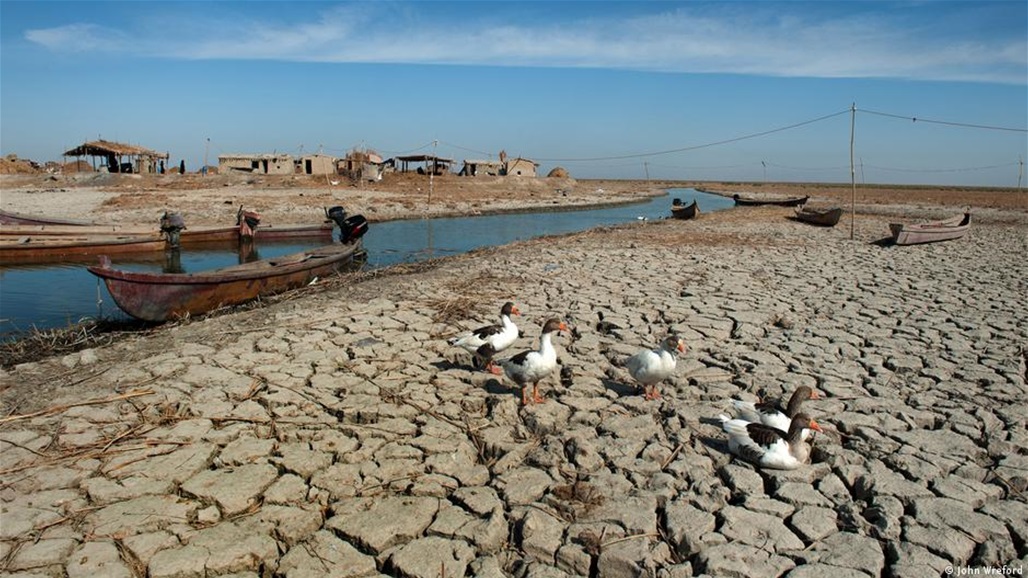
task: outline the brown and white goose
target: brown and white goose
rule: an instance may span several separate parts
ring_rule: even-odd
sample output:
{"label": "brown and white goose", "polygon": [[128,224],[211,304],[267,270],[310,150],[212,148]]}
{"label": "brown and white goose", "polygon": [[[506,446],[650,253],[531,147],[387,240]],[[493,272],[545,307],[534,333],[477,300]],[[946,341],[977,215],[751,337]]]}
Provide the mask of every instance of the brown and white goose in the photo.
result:
{"label": "brown and white goose", "polygon": [[[552,334],[567,330],[566,323],[556,318],[550,318],[543,327],[538,350],[521,352],[508,359],[501,360],[497,362],[503,369],[507,376],[521,387],[522,399],[522,404],[526,405],[531,401],[535,403],[542,403],[545,399],[539,394],[538,384],[541,380],[553,373],[557,367],[557,354],[552,342]],[[532,398],[528,396],[528,384],[533,385]]]}
{"label": "brown and white goose", "polygon": [[649,400],[660,398],[660,394],[657,390],[657,384],[672,376],[677,366],[677,354],[686,352],[683,341],[676,336],[668,336],[663,340],[658,348],[653,350],[643,350],[629,358],[626,362],[626,368],[633,379],[643,386],[645,398]]}
{"label": "brown and white goose", "polygon": [[810,429],[823,431],[819,425],[806,414],[800,413],[792,418],[787,432],[759,423],[753,423],[740,419],[723,420],[722,427],[728,435],[728,443],[730,451],[738,456],[759,466],[767,468],[789,470],[797,468],[809,459],[810,447],[803,439],[803,432]]}
{"label": "brown and white goose", "polygon": [[[761,423],[775,428],[784,432],[788,431],[793,417],[800,413],[800,408],[805,400],[815,400],[819,398],[815,390],[807,386],[799,386],[792,395],[787,405],[783,407],[780,398],[773,398],[757,403],[738,400],[732,400],[732,405],[736,412],[736,418],[755,423]],[[809,435],[809,428],[803,437],[805,441]]]}
{"label": "brown and white goose", "polygon": [[513,302],[505,302],[500,311],[500,323],[482,327],[447,340],[452,345],[463,348],[471,353],[474,365],[499,375],[502,371],[493,365],[493,357],[498,353],[510,347],[519,338],[519,331],[515,323],[511,320],[511,316],[521,314]]}

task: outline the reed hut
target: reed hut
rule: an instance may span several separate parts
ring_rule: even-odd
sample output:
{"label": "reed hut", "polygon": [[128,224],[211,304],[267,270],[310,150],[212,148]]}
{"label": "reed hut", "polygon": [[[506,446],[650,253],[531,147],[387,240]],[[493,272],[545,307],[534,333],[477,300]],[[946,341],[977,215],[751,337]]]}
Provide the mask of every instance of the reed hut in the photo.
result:
{"label": "reed hut", "polygon": [[133,173],[149,174],[161,172],[169,158],[169,153],[155,151],[144,147],[100,139],[95,141],[90,141],[64,152],[63,157],[76,157],[76,161],[83,157],[91,157],[94,171],[104,171],[112,173]]}

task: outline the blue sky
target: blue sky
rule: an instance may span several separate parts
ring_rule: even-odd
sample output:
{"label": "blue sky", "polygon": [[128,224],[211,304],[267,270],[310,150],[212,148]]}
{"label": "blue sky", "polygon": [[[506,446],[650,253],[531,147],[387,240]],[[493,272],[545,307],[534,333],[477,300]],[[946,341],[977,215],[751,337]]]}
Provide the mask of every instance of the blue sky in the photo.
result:
{"label": "blue sky", "polygon": [[849,182],[851,116],[858,182],[1017,186],[1020,159],[1028,159],[1028,1],[675,2],[390,2],[70,2],[1,0],[0,9],[0,152],[39,161],[60,160],[61,152],[98,137],[164,150],[192,170],[224,153],[323,152],[339,156],[356,147],[374,148],[385,156],[432,153],[457,160],[495,158],[500,150],[539,161],[543,172],[562,165],[575,177]]}

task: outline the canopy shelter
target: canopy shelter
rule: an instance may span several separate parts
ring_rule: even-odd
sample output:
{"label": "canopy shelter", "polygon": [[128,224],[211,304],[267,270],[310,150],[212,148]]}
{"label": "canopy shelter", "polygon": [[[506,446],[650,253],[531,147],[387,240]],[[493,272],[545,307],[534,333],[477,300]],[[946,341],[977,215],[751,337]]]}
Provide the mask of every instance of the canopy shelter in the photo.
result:
{"label": "canopy shelter", "polygon": [[[90,141],[63,153],[63,156],[81,157],[86,156],[92,157],[93,170],[106,170],[113,173],[163,173],[165,163],[169,158],[169,153],[156,151],[139,146],[102,140]],[[99,158],[99,167],[97,163]]]}
{"label": "canopy shelter", "polygon": [[398,156],[394,158],[399,161],[401,172],[409,172],[408,163],[425,163],[422,167],[417,167],[417,172],[424,174],[430,174],[439,175],[449,171],[449,167],[455,161],[452,159],[447,159],[430,155],[413,155],[409,156]]}

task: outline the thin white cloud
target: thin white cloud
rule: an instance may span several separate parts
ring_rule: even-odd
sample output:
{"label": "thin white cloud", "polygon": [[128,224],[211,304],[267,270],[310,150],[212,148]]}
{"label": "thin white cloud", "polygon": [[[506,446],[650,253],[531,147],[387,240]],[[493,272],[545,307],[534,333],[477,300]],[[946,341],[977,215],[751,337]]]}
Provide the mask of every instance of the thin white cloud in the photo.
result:
{"label": "thin white cloud", "polygon": [[27,32],[27,39],[56,51],[121,51],[153,57],[187,59],[271,60],[352,63],[387,63],[608,68],[687,73],[726,73],[792,77],[871,77],[1025,84],[1028,79],[1028,38],[954,38],[952,29],[932,30],[931,7],[924,8],[925,23],[918,26],[892,19],[888,12],[848,16],[816,17],[747,8],[725,3],[726,9],[706,12],[685,7],[661,13],[627,18],[601,17],[530,25],[463,18],[458,14],[429,20],[410,14],[415,10],[384,10],[366,2],[326,11],[307,22],[280,24],[248,18],[235,20],[201,18],[179,19],[174,26],[135,32],[79,23]]}

